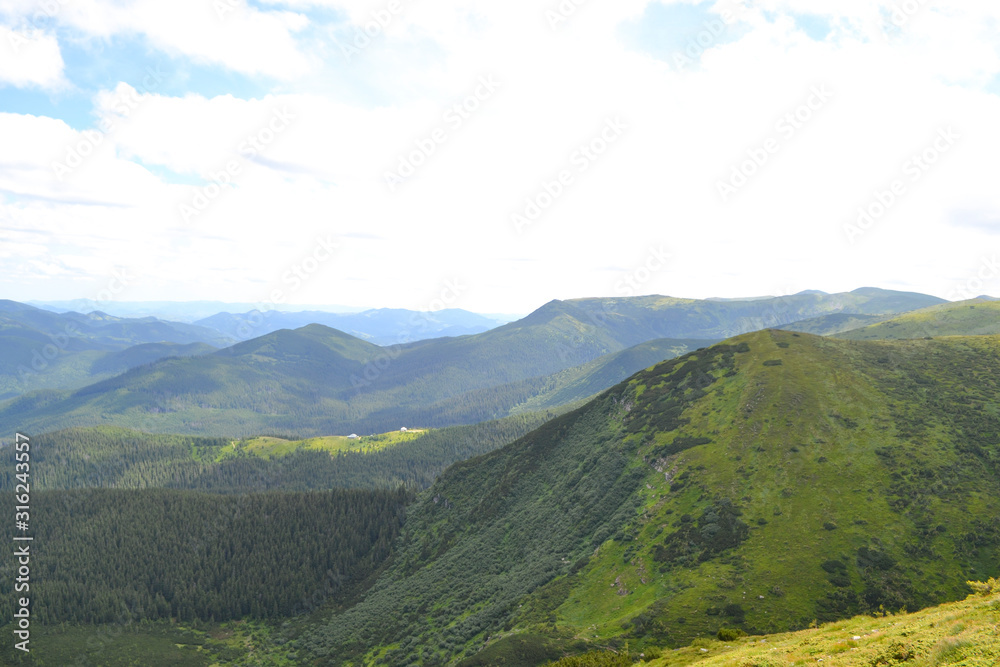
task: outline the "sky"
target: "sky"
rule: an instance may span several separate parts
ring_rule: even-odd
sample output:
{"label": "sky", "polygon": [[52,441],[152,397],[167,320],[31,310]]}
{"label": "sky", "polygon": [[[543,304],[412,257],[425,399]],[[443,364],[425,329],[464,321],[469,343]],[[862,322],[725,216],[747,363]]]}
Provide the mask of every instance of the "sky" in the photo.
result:
{"label": "sky", "polygon": [[84,299],[97,301],[212,300],[255,303],[264,309],[313,304],[526,313],[552,299],[653,294],[698,298],[789,294],[809,289],[837,292],[868,286],[918,291],[954,300],[1000,291],[1000,122],[1000,4],[969,0],[944,3],[927,0],[724,0],[717,2],[626,0],[362,0],[0,0],[0,297],[21,301]]}

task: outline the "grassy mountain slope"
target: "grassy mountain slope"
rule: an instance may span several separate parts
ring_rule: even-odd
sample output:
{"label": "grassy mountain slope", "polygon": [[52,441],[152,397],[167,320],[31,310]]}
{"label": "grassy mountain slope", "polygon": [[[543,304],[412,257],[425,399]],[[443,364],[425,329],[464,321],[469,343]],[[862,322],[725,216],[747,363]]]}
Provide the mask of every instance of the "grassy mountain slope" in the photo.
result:
{"label": "grassy mountain slope", "polygon": [[1000,334],[1000,301],[981,299],[974,299],[960,302],[943,304],[906,313],[880,323],[837,333],[838,337],[853,340],[906,339],[940,336],[985,335]]}
{"label": "grassy mountain slope", "polygon": [[936,667],[950,665],[969,667],[993,667],[1000,663],[1000,638],[995,631],[1000,618],[1000,596],[995,589],[987,594],[974,594],[959,602],[948,603],[910,614],[878,616],[861,616],[799,632],[723,641],[702,640],[677,652],[663,652],[659,659],[648,659],[644,664],[654,667],[677,667],[693,664],[703,667],[743,666],[766,667],[789,667],[806,664],[821,664],[828,667],[870,667],[874,665],[909,665],[913,667]]}
{"label": "grassy mountain slope", "polygon": [[965,596],[965,581],[996,574],[1000,560],[1000,530],[993,519],[1000,508],[1000,337],[882,342],[851,342],[781,331],[762,331],[657,365],[501,450],[451,467],[411,512],[390,567],[363,602],[303,636],[296,645],[327,663],[452,664],[462,657],[475,666],[477,653],[535,641],[538,646],[621,645],[681,645],[731,626],[755,633],[789,630],[866,611],[920,607]]}

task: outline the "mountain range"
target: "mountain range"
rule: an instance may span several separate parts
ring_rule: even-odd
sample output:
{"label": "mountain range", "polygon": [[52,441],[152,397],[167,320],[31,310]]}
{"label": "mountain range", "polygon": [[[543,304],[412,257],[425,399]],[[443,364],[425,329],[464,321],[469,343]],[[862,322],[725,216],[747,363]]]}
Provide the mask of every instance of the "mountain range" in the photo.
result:
{"label": "mountain range", "polygon": [[[629,664],[635,655],[662,667],[689,664],[733,651],[735,664],[785,666],[800,658],[764,657],[740,636],[798,630],[860,614],[881,617],[964,598],[968,580],[991,581],[1000,571],[1000,412],[1000,303],[985,298],[949,304],[921,295],[862,290],[844,295],[802,294],[775,300],[588,299],[551,302],[526,318],[482,333],[381,347],[319,324],[275,332],[196,357],[157,360],[77,390],[31,392],[0,406],[4,429],[33,433],[32,475],[38,505],[51,520],[36,548],[47,568],[39,585],[40,658],[60,665],[82,651],[99,664],[119,664],[96,648],[80,649],[81,632],[111,624],[123,600],[136,627],[112,639],[115,655],[143,664],[520,666]],[[993,663],[956,639],[973,631],[954,626],[941,638],[922,625],[914,638],[852,640],[864,665]],[[16,485],[14,449],[0,446],[0,490]],[[381,422],[396,434],[302,440],[312,434],[374,431]],[[805,635],[786,655],[811,655]],[[981,612],[961,607],[979,634]],[[412,433],[398,427],[462,424]],[[338,521],[317,523],[316,508]],[[128,576],[104,576],[110,566]],[[785,319],[781,329],[760,324]]]}
{"label": "mountain range", "polygon": [[319,311],[284,312],[272,310],[265,312],[255,310],[239,314],[224,312],[198,320],[195,324],[213,329],[224,335],[237,340],[244,340],[283,329],[294,329],[313,324],[321,324],[378,345],[392,345],[430,338],[468,335],[485,332],[509,321],[497,319],[458,309],[446,309],[430,312],[383,308],[366,310],[358,313],[331,313]]}
{"label": "mountain range", "polygon": [[[85,425],[116,424],[150,431],[244,436],[262,432],[316,434],[387,431],[408,424],[434,427],[496,419],[521,410],[565,404],[586,397],[655,362],[733,335],[836,313],[867,315],[907,312],[943,302],[931,296],[866,288],[840,294],[805,293],[786,297],[703,301],[656,296],[552,301],[522,319],[478,334],[428,339],[382,347],[319,324],[269,333],[196,358],[172,358],[133,368],[124,373],[78,389],[33,392],[0,406],[0,424],[45,430]],[[72,314],[57,316],[39,311],[45,317],[79,317]],[[642,346],[625,355],[613,356],[636,346]]]}

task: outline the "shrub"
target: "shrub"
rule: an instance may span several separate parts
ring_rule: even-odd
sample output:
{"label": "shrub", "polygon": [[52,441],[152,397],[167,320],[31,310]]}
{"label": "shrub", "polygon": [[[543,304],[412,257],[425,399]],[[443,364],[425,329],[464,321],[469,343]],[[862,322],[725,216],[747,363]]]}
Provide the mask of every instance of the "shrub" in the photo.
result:
{"label": "shrub", "polygon": [[1000,583],[995,578],[991,577],[988,581],[984,582],[974,581],[967,581],[967,583],[973,590],[977,594],[985,597],[1000,592]]}
{"label": "shrub", "polygon": [[734,641],[747,635],[746,633],[739,629],[731,628],[720,628],[717,633],[717,638],[721,641]]}
{"label": "shrub", "polygon": [[740,604],[733,603],[726,605],[723,609],[723,614],[734,619],[736,622],[743,623],[745,616],[745,611]]}

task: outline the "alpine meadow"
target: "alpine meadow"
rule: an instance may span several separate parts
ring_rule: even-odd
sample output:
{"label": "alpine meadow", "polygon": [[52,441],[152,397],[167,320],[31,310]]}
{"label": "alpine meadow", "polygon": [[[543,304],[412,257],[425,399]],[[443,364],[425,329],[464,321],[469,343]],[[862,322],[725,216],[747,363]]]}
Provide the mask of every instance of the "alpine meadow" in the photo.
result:
{"label": "alpine meadow", "polygon": [[0,5],[0,515],[0,665],[27,667],[993,667],[1000,664],[1000,206],[995,165],[1000,139],[1000,8],[965,0],[946,5],[918,0],[646,0],[598,1],[196,0],[60,0]]}

